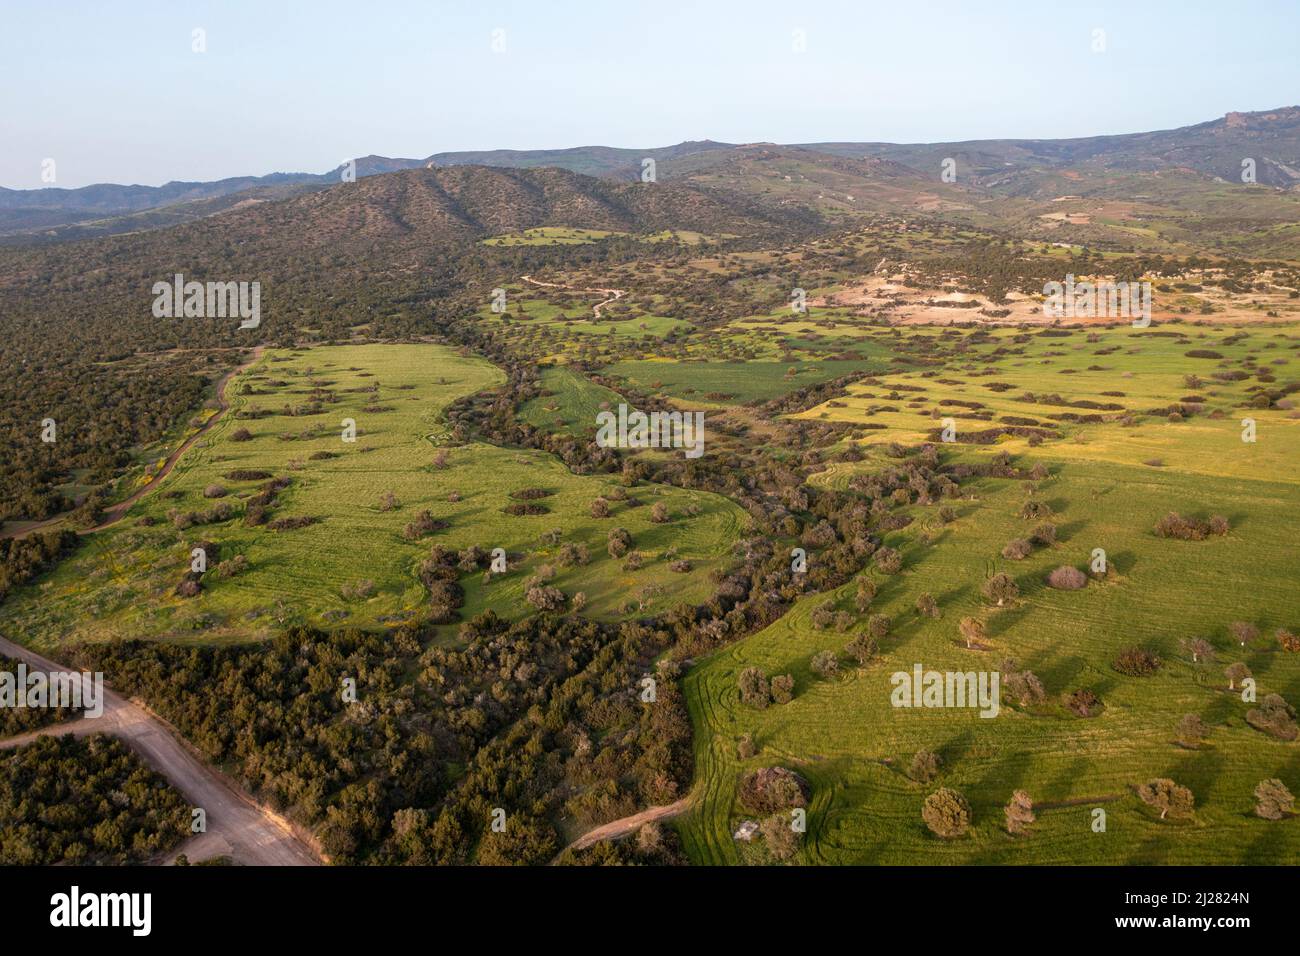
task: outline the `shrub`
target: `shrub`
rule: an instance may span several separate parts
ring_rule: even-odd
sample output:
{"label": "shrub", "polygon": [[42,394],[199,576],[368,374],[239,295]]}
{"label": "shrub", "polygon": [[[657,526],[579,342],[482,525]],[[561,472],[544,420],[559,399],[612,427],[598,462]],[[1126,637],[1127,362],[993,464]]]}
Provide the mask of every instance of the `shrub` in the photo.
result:
{"label": "shrub", "polygon": [[1179,742],[1190,747],[1198,746],[1208,735],[1209,729],[1201,718],[1194,714],[1187,714],[1180,719],[1177,725],[1177,734]]}
{"label": "shrub", "polygon": [[1294,797],[1282,781],[1276,778],[1269,778],[1260,782],[1255,789],[1254,794],[1257,800],[1256,815],[1268,820],[1279,820],[1291,814],[1294,804]]}
{"label": "shrub", "polygon": [[770,684],[771,696],[774,703],[781,704],[789,703],[793,699],[794,683],[793,675],[788,674],[776,675],[771,678]]}
{"label": "shrub", "polygon": [[938,776],[942,763],[941,757],[929,750],[920,750],[914,756],[909,767],[910,776],[915,780],[921,783],[928,783],[932,781]]}
{"label": "shrub", "polygon": [[915,605],[917,613],[922,616],[932,618],[938,618],[941,614],[936,601],[932,594],[925,592],[918,597]]}
{"label": "shrub", "polygon": [[1013,539],[1003,548],[1001,553],[1003,557],[1012,560],[1022,560],[1028,556],[1032,551],[1032,546],[1029,540],[1023,539]]}
{"label": "shrub", "polygon": [[737,744],[737,754],[738,758],[744,760],[749,759],[756,755],[757,750],[752,733],[745,733],[740,739]]}
{"label": "shrub", "polygon": [[401,506],[394,492],[390,490],[385,492],[381,495],[379,504],[380,510],[386,512],[394,510]]}
{"label": "shrub", "polygon": [[423,510],[416,515],[414,520],[406,525],[402,536],[408,540],[416,540],[428,534],[445,529],[450,526],[447,521],[436,518],[427,510]]}
{"label": "shrub", "polygon": [[692,565],[689,560],[679,559],[668,564],[669,570],[678,573],[689,573],[692,569]]}
{"label": "shrub", "polygon": [[532,606],[540,610],[549,612],[561,609],[567,601],[566,595],[557,587],[546,585],[531,587],[526,593],[526,601]]}
{"label": "shrub", "polygon": [[785,815],[777,814],[764,819],[760,826],[765,845],[773,858],[779,861],[789,860],[799,851],[800,835],[793,828],[791,819]]}
{"label": "shrub", "polygon": [[517,500],[526,501],[536,500],[550,496],[553,493],[544,488],[536,487],[520,489],[510,493],[510,497]]}
{"label": "shrub", "polygon": [[772,701],[771,691],[767,679],[761,670],[755,667],[750,667],[741,671],[738,677],[738,687],[741,701],[750,706],[760,709],[766,708]]}
{"label": "shrub", "polygon": [[966,832],[971,822],[971,811],[968,801],[958,792],[948,788],[941,788],[926,798],[922,811],[922,818],[930,830],[938,836],[948,838],[959,836]]}
{"label": "shrub", "polygon": [[1013,661],[1003,662],[1001,685],[1003,694],[1022,706],[1041,703],[1046,697],[1046,692],[1040,680],[1032,671],[1016,669]]}
{"label": "shrub", "polygon": [[228,492],[223,486],[214,483],[206,486],[203,492],[204,497],[211,499],[224,497]]}
{"label": "shrub", "polygon": [[1062,566],[1055,569],[1048,575],[1047,582],[1050,587],[1061,590],[1075,590],[1084,588],[1087,583],[1087,576],[1077,568],[1072,566]]}
{"label": "shrub", "polygon": [[1085,688],[1064,694],[1062,702],[1066,709],[1079,717],[1090,718],[1098,715],[1104,707],[1103,701],[1092,691]]}
{"label": "shrub", "polygon": [[1057,530],[1056,525],[1049,523],[1044,523],[1035,527],[1031,537],[1033,543],[1042,546],[1049,546],[1056,542]]}
{"label": "shrub", "polygon": [[1025,832],[1030,824],[1036,821],[1031,796],[1025,790],[1015,790],[1004,811],[1006,819],[1006,829],[1009,834],[1018,835]]}
{"label": "shrub", "polygon": [[1296,722],[1296,711],[1279,694],[1269,694],[1261,702],[1259,706],[1247,712],[1246,722],[1256,729],[1280,739],[1289,741],[1294,740],[1300,735]]}
{"label": "shrub", "polygon": [[1159,537],[1198,541],[1203,540],[1212,534],[1217,535],[1226,534],[1229,529],[1229,523],[1226,517],[1214,516],[1208,520],[1182,516],[1176,512],[1171,512],[1157,521],[1153,532]]}
{"label": "shrub", "polygon": [[665,523],[669,521],[669,514],[666,504],[662,502],[656,502],[651,511],[651,521],[655,523]]}
{"label": "shrub", "polygon": [[1112,667],[1119,673],[1135,677],[1151,676],[1157,672],[1161,664],[1160,658],[1152,652],[1139,647],[1134,646],[1122,649],[1112,663]]}
{"label": "shrub", "polygon": [[294,530],[313,525],[323,520],[316,516],[294,516],[275,519],[267,524],[267,528],[274,531]]}
{"label": "shrub", "polygon": [[1283,650],[1294,653],[1300,651],[1300,637],[1284,628],[1280,628],[1276,631],[1275,636]]}
{"label": "shrub", "polygon": [[256,470],[236,470],[227,473],[223,476],[228,480],[235,481],[252,481],[269,479],[273,476],[271,472]]}
{"label": "shrub", "polygon": [[543,504],[533,503],[516,502],[505,506],[500,509],[502,512],[512,516],[536,516],[549,513],[549,508]]}
{"label": "shrub", "polygon": [[881,614],[874,614],[869,617],[867,624],[867,631],[870,636],[878,641],[883,639],[888,635],[891,625],[891,620],[887,615]]}
{"label": "shrub", "polygon": [[246,428],[241,427],[233,432],[230,437],[230,441],[241,442],[252,440],[253,436],[252,433]]}

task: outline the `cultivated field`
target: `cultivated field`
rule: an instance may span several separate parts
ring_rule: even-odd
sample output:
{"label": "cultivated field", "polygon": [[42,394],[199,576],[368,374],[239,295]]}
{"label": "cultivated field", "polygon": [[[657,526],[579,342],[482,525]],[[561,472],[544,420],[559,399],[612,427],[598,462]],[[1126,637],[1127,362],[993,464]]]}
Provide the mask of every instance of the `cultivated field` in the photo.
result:
{"label": "cultivated field", "polygon": [[[864,571],[880,585],[869,612],[888,615],[893,624],[877,659],[861,667],[841,649],[866,626],[864,613],[845,632],[813,625],[813,613],[829,595],[807,597],[779,622],[701,661],[684,681],[696,733],[696,805],[678,825],[694,863],[766,862],[763,842],[733,841],[732,830],[749,817],[735,797],[742,772],[775,764],[796,770],[812,784],[806,843],[795,859],[811,863],[1284,863],[1300,855],[1300,829],[1255,818],[1253,789],[1265,777],[1293,780],[1300,766],[1296,745],[1251,728],[1244,715],[1255,706],[1228,689],[1225,666],[1244,661],[1258,682],[1258,694],[1300,701],[1300,654],[1283,649],[1273,633],[1300,625],[1300,599],[1293,586],[1300,497],[1300,422],[1289,398],[1257,398],[1293,379],[1300,331],[1290,325],[1241,330],[1160,326],[1042,336],[1008,331],[974,340],[918,329],[943,366],[880,375],[799,417],[867,425],[853,441],[868,449],[864,461],[833,463],[813,481],[838,488],[897,463],[887,453],[890,442],[938,441],[943,418],[954,419],[956,442],[940,445],[945,462],[979,464],[1001,451],[1050,469],[1044,480],[977,478],[963,483],[959,499],[909,508],[913,524],[884,538],[905,558],[901,575]],[[1041,678],[1047,700],[1024,708],[1005,700],[998,716],[985,720],[972,710],[894,708],[890,701],[893,671],[997,671],[1009,657]],[[920,819],[923,799],[941,785],[962,791],[974,809],[968,836],[941,840]],[[1155,777],[1169,777],[1193,791],[1197,809],[1189,821],[1163,820],[1135,796],[1135,787]],[[740,702],[737,677],[747,666],[795,677],[794,701],[760,710]],[[1229,533],[1196,541],[1157,537],[1153,526],[1169,512],[1229,519]],[[1061,564],[1088,570],[1095,548],[1105,548],[1109,569],[1075,592],[1049,588],[1045,576]],[[1023,837],[1004,831],[1003,808],[1017,787],[1033,796],[1039,819]],[[1110,665],[1130,645],[1153,650],[1163,662],[1155,676],[1126,677]],[[1046,520],[1056,526],[1056,539],[1020,561],[1002,557],[1002,548]],[[1059,703],[1062,693],[1093,690],[1105,705],[1099,717],[1076,717]],[[999,609],[980,589],[995,570],[1011,575],[1021,593]],[[938,753],[944,766],[933,783],[912,780],[908,764],[920,749]],[[1211,733],[1198,748],[1177,743],[1176,725],[1185,714],[1201,716]],[[985,646],[966,650],[957,625],[966,616],[986,622]],[[821,679],[808,664],[821,649],[839,654],[840,674]],[[1216,661],[1194,663],[1182,640],[1201,637],[1214,644]],[[1232,622],[1255,624],[1261,636],[1243,648],[1228,631]],[[922,617],[914,608],[921,593],[934,595],[942,617]],[[837,609],[853,611],[855,583],[832,594]],[[1013,431],[1027,418],[1049,433],[1041,441]],[[1028,499],[1047,505],[1048,519],[1021,517]],[[759,752],[741,760],[736,744],[750,733]],[[1245,417],[1256,422],[1256,442],[1241,441]],[[1107,811],[1106,832],[1094,832],[1092,810]],[[947,524],[935,517],[945,502],[957,513]],[[988,445],[967,443],[989,428]]]}

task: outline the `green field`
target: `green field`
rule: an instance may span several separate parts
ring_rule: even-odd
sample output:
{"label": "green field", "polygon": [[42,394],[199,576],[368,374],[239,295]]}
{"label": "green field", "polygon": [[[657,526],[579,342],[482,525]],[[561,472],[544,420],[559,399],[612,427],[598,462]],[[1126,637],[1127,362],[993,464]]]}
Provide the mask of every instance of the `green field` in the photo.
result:
{"label": "green field", "polygon": [[541,386],[551,394],[531,399],[521,406],[519,413],[521,419],[537,428],[569,434],[588,434],[596,429],[596,416],[603,410],[615,407],[624,400],[618,393],[594,383],[580,374],[561,366],[544,369],[541,374]]}
{"label": "green field", "polygon": [[[589,546],[591,563],[557,570],[553,584],[571,595],[584,590],[589,614],[605,620],[622,616],[625,603],[647,587],[657,589],[644,606],[650,612],[706,599],[713,589],[707,574],[725,560],[745,521],[741,508],[718,496],[644,484],[627,490],[640,504],[612,500],[609,518],[590,518],[591,500],[619,492],[613,477],[576,477],[549,453],[452,442],[442,412],[453,399],[501,384],[503,375],[487,362],[435,345],[365,345],[271,352],[227,387],[233,409],[123,521],[89,537],[77,553],[40,582],[14,592],[0,610],[0,628],[34,647],[123,636],[209,641],[240,641],[266,637],[285,624],[373,626],[420,618],[426,593],[415,571],[431,546],[505,548],[511,569],[484,586],[477,572],[463,577],[467,616],[489,605],[504,617],[527,614],[523,583],[541,564],[553,564],[559,545],[538,543],[543,532],[560,529],[559,541]],[[320,523],[286,531],[244,526],[242,502],[264,483],[223,477],[237,470],[265,471],[292,481],[278,496],[270,518],[313,516]],[[206,574],[201,595],[184,599],[173,592],[189,569],[191,547],[204,540],[218,543],[221,561],[243,554],[248,568],[230,579]],[[615,526],[628,529],[645,566],[629,572],[605,553],[605,534]],[[168,513],[208,510],[219,501],[230,501],[237,512],[232,520],[179,530]],[[546,515],[514,516],[501,512],[525,488],[544,488]],[[450,526],[413,542],[402,534],[417,512],[427,510]],[[283,414],[287,406],[305,407],[314,388],[334,397],[320,414]],[[694,566],[688,574],[668,571],[672,550]],[[356,442],[343,442],[341,423],[347,417],[357,422]],[[651,507],[662,500],[671,520],[652,524]],[[343,591],[366,581],[374,588],[369,595],[345,597]],[[223,499],[205,499],[203,490],[217,483],[229,492]],[[390,491],[400,506],[383,511],[379,498]],[[255,408],[277,412],[264,417],[238,418]],[[249,441],[231,440],[240,427],[253,433]]]}
{"label": "green field", "polygon": [[[1300,784],[1300,745],[1267,736],[1244,722],[1249,705],[1227,689],[1224,666],[1243,660],[1258,681],[1258,692],[1300,703],[1300,655],[1282,650],[1272,633],[1300,628],[1300,596],[1294,588],[1296,517],[1300,512],[1300,425],[1287,401],[1268,409],[1244,408],[1260,375],[1276,371],[1278,387],[1294,379],[1295,328],[1259,329],[1224,344],[1229,332],[1188,328],[1191,344],[1125,327],[1098,333],[1013,343],[1014,330],[997,333],[992,343],[953,353],[928,329],[932,353],[947,356],[943,370],[889,374],[801,417],[886,425],[863,434],[862,445],[918,442],[951,413],[959,435],[995,426],[1005,414],[1038,418],[1090,409],[1021,402],[1025,392],[1120,404],[1134,414],[1134,424],[1059,422],[1060,435],[1032,448],[1020,436],[989,445],[942,445],[945,460],[977,462],[1005,449],[1027,465],[1042,461],[1052,474],[1041,482],[983,478],[964,483],[953,520],[930,545],[916,531],[939,506],[911,506],[916,523],[885,538],[905,555],[904,571],[891,578],[871,570],[881,587],[870,613],[887,613],[894,623],[877,660],[861,668],[841,649],[866,623],[862,614],[848,632],[814,628],[811,614],[828,596],[809,596],[777,623],[710,656],[691,670],[685,684],[695,730],[696,804],[677,824],[693,863],[768,863],[762,841],[741,844],[731,833],[748,814],[736,803],[737,780],[745,770],[778,764],[799,771],[813,786],[801,862],[836,864],[1077,863],[1286,864],[1300,858],[1300,828],[1255,818],[1253,788],[1264,778],[1279,777],[1294,791]],[[893,708],[890,675],[919,663],[935,671],[995,671],[1006,657],[1039,675],[1048,702],[1025,710],[1006,704],[988,720],[969,710]],[[964,837],[942,839],[929,833],[919,814],[925,796],[942,785],[960,790],[973,806],[973,826]],[[1135,796],[1134,787],[1156,777],[1169,777],[1193,791],[1197,810],[1188,822],[1162,821]],[[1058,540],[1018,562],[1001,557],[1002,547],[1040,523],[1019,517],[1030,484],[1052,510]],[[736,678],[749,666],[795,676],[795,700],[759,711],[740,702]],[[1158,538],[1152,525],[1170,510],[1198,516],[1225,515],[1230,533],[1198,542]],[[1110,571],[1080,591],[1057,591],[1044,584],[1047,572],[1065,563],[1086,570],[1094,548],[1106,549]],[[1033,796],[1039,817],[1028,835],[1013,838],[1004,831],[1003,807],[1017,787]],[[1110,667],[1118,651],[1136,645],[1156,651],[1164,663],[1154,677],[1128,677]],[[865,461],[833,463],[815,482],[845,488],[853,475],[877,472],[894,461],[871,449]],[[1021,596],[1002,609],[989,606],[979,588],[994,569],[1013,576]],[[1092,689],[1107,705],[1099,717],[1077,718],[1058,705],[1060,694]],[[1198,750],[1178,745],[1174,727],[1184,714],[1200,715],[1212,732]],[[922,748],[940,754],[945,768],[931,785],[911,780],[907,764]],[[966,650],[957,623],[969,615],[986,621],[988,649]],[[1149,413],[1196,391],[1204,407],[1181,421]],[[811,673],[809,659],[823,648],[839,652],[841,673],[826,680]],[[1217,663],[1194,665],[1179,642],[1198,636],[1215,644]],[[1264,639],[1243,649],[1228,634],[1234,620],[1258,625]],[[991,422],[939,402],[948,399],[977,400],[994,414]],[[936,597],[943,616],[938,621],[917,615],[914,602],[925,591]],[[1250,379],[1226,383],[1208,378],[1221,367],[1253,369]],[[1241,442],[1241,417],[1257,419],[1258,441]],[[735,745],[748,732],[760,750],[741,761]],[[835,593],[838,608],[853,611],[853,583]],[[1106,833],[1090,828],[1095,806],[1108,813]],[[1222,362],[1185,356],[1191,347],[1218,351]],[[1182,381],[1187,372],[1209,381],[1195,390]],[[1015,387],[996,393],[985,382],[1007,382]],[[890,394],[894,384],[926,389]]]}

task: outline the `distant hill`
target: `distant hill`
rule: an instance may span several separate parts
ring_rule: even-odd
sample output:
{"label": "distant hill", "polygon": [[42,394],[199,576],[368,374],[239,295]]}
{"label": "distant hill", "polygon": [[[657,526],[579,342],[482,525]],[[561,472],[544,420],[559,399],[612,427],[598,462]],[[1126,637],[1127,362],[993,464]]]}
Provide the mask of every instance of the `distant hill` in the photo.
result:
{"label": "distant hill", "polygon": [[[874,142],[837,142],[797,145],[724,143],[705,140],[647,149],[588,146],[564,149],[442,152],[421,159],[368,156],[354,160],[356,180],[424,170],[469,167],[526,170],[555,169],[617,183],[638,183],[644,159],[654,159],[657,182],[696,186],[733,211],[744,205],[744,220],[835,220],[872,212],[919,213],[951,216],[986,226],[1044,229],[1064,223],[1076,241],[1113,238],[1118,227],[1130,241],[1162,249],[1206,236],[1212,246],[1234,231],[1242,234],[1233,248],[1250,255],[1268,251],[1294,215],[1300,198],[1300,106],[1232,114],[1216,120],[1173,130],[1056,140],[1009,139],[909,145]],[[0,243],[17,244],[74,239],[160,228],[268,202],[320,192],[343,181],[345,166],[322,174],[284,173],[200,183],[171,183],[160,187],[99,185],[74,189],[0,190]],[[1242,161],[1253,159],[1257,192],[1242,193]],[[1054,218],[1071,196],[1094,203],[1063,219]],[[1220,223],[1208,232],[1189,228],[1175,212]],[[945,160],[955,160],[956,183],[944,183],[939,173]],[[608,199],[593,196],[578,212],[594,215]],[[1109,198],[1132,205],[1119,211],[1101,209],[1096,203]],[[460,219],[441,209],[447,228]],[[1277,190],[1286,190],[1287,199],[1279,203]],[[417,180],[403,181],[407,192]],[[1097,225],[1109,218],[1109,231]]]}

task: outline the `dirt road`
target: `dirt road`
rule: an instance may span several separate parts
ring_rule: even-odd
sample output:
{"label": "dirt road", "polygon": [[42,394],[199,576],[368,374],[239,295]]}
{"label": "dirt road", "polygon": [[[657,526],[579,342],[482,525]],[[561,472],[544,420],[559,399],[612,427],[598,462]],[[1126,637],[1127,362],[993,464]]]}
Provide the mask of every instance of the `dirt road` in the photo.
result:
{"label": "dirt road", "polygon": [[531,284],[543,287],[558,288],[568,291],[588,293],[599,293],[611,296],[593,306],[593,314],[595,319],[601,318],[601,308],[616,301],[626,294],[626,290],[607,288],[577,288],[572,286],[545,282],[533,279],[528,275],[523,275],[520,279]]}
{"label": "dirt road", "polygon": [[602,840],[621,838],[635,832],[644,824],[674,817],[684,812],[690,806],[690,798],[686,797],[668,805],[651,807],[632,815],[599,826],[587,832],[571,843],[567,849],[579,850],[584,849]]}
{"label": "dirt road", "polygon": [[[217,383],[216,398],[220,406],[219,410],[192,435],[170,454],[163,466],[150,482],[122,501],[105,510],[104,520],[93,528],[80,530],[80,534],[85,535],[99,531],[121,520],[134,504],[158,487],[172,470],[183,454],[218,422],[230,407],[225,395],[226,386],[233,377],[251,367],[262,356],[266,346],[256,346],[248,361],[226,373]],[[67,515],[59,514],[16,531],[0,533],[0,538],[20,538],[60,523]]]}
{"label": "dirt road", "polygon": [[[205,809],[207,832],[183,844],[176,852],[184,852],[194,861],[224,854],[242,864],[288,866],[321,864],[321,860],[313,848],[295,834],[287,821],[258,804],[221,774],[202,763],[168,725],[141,706],[105,689],[103,715],[95,719],[81,718],[1,741],[0,750],[18,746],[41,734],[72,734],[79,736],[100,732],[116,735],[141,756],[146,763],[165,777],[193,807]],[[28,667],[48,672],[69,670],[0,636],[0,654],[26,662]]]}

